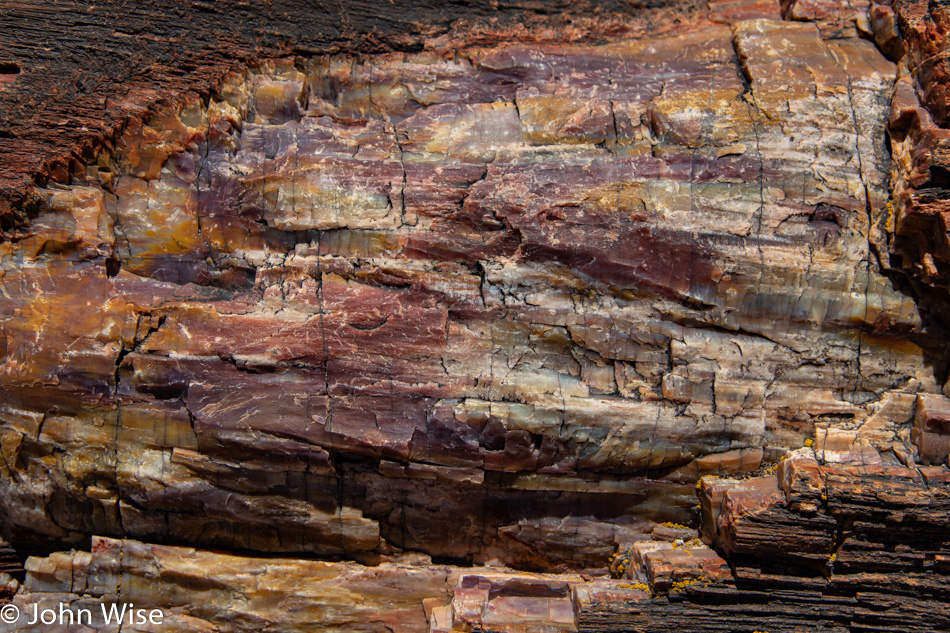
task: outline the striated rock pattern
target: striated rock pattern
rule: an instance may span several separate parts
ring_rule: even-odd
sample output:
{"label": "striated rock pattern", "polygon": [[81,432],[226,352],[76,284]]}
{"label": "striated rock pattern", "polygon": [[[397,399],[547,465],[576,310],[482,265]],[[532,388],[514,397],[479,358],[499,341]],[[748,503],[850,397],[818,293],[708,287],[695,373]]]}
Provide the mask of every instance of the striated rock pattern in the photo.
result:
{"label": "striated rock pattern", "polygon": [[311,54],[416,51],[444,40],[455,48],[469,42],[503,42],[513,38],[534,42],[598,41],[606,37],[663,32],[691,16],[702,3],[697,0],[661,0],[637,6],[621,0],[553,0],[499,5],[492,0],[403,0],[397,3],[360,0],[305,4],[294,0],[270,0],[267,6],[235,0],[189,3],[174,0],[159,0],[131,5],[123,0],[103,0],[93,3],[70,0],[8,0],[0,17],[0,234],[5,238],[29,226],[37,201],[32,195],[32,185],[67,184],[72,174],[104,148],[112,148],[131,120],[142,121],[157,104],[181,104],[189,94],[213,91],[229,68],[242,66],[254,60],[300,52]]}
{"label": "striated rock pattern", "polygon": [[734,571],[734,585],[705,579],[649,601],[607,600],[579,607],[579,631],[648,631],[679,630],[702,631],[936,631],[950,626],[946,569],[949,470],[945,467],[906,468],[892,454],[874,454],[876,460],[839,467],[820,466],[811,458],[794,458],[779,464],[776,475],[739,481],[703,479],[700,497],[703,505],[704,539],[722,548]]}
{"label": "striated rock pattern", "polygon": [[[823,39],[815,25],[756,20],[598,46],[509,46],[459,51],[454,57],[416,56],[282,60],[229,80],[219,96],[130,128],[115,150],[87,168],[85,182],[43,191],[48,203],[25,238],[4,245],[3,497],[9,509],[3,523],[11,533],[74,542],[91,533],[257,550],[356,556],[368,561],[392,548],[417,550],[448,560],[492,560],[538,569],[596,567],[648,519],[690,521],[693,483],[701,474],[749,471],[804,442],[818,428],[859,428],[864,442],[895,441],[912,417],[916,391],[939,391],[932,366],[946,348],[921,333],[916,304],[881,273],[868,243],[876,219],[888,202],[885,129],[895,69],[868,41]],[[463,519],[450,535],[439,524],[446,514]]]}
{"label": "striated rock pattern", "polygon": [[941,321],[940,143],[939,77],[924,72],[925,38],[904,33],[911,6],[802,1],[785,3],[711,2],[706,12],[649,35],[586,41],[434,42],[414,54],[303,56],[267,60],[230,72],[210,95],[158,107],[64,182],[35,189],[31,220],[0,246],[0,529],[19,550],[88,549],[29,559],[21,588],[14,565],[0,579],[0,594],[20,605],[125,601],[171,613],[162,630],[461,631],[918,631],[947,629],[948,344]]}
{"label": "striated rock pattern", "polygon": [[[88,624],[100,631],[119,630],[106,623],[100,604],[128,604],[162,611],[162,628],[123,625],[122,630],[206,630],[255,631],[278,625],[282,631],[311,630],[314,622],[327,631],[508,631],[512,632],[699,631],[935,631],[950,627],[947,522],[950,500],[950,471],[945,467],[905,467],[890,453],[876,454],[867,463],[828,468],[801,453],[779,464],[774,475],[741,480],[704,477],[698,492],[703,508],[703,538],[723,550],[731,565],[697,540],[662,540],[684,529],[658,526],[651,540],[637,542],[615,567],[616,579],[431,565],[417,558],[368,567],[350,563],[251,558],[95,537],[91,551],[29,559],[24,587],[12,600],[26,614],[64,604],[69,612],[88,611]],[[8,630],[29,630],[25,616]]]}

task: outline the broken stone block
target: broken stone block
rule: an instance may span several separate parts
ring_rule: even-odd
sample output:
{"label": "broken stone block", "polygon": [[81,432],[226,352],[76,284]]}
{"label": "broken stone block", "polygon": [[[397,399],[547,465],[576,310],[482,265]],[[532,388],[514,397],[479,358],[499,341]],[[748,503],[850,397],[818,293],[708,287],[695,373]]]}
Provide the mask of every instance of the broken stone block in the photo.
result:
{"label": "broken stone block", "polygon": [[920,394],[918,398],[912,438],[917,447],[919,460],[926,464],[934,464],[945,463],[950,455],[950,398],[941,395],[931,394]]}
{"label": "broken stone block", "polygon": [[500,572],[475,575],[465,575],[460,578],[451,605],[455,615],[455,626],[464,630],[496,630],[508,633],[567,633],[576,630],[576,612],[572,586],[567,580],[528,574],[504,573]]}
{"label": "broken stone block", "polygon": [[694,583],[720,583],[732,581],[732,574],[726,561],[710,548],[702,545],[687,547],[658,549],[643,553],[644,568],[651,590],[655,593],[684,588]]}

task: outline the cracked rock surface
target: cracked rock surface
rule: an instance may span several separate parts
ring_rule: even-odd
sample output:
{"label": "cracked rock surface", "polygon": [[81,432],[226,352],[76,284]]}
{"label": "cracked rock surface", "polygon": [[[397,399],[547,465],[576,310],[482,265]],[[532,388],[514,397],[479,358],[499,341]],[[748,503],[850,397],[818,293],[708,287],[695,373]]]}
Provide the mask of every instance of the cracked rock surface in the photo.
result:
{"label": "cracked rock surface", "polygon": [[[20,547],[90,549],[31,561],[21,594],[74,602],[124,594],[156,605],[185,586],[204,586],[201,610],[180,608],[171,630],[302,630],[321,617],[326,630],[533,630],[660,630],[661,606],[692,596],[675,618],[711,617],[710,632],[749,606],[748,583],[771,582],[764,590],[874,592],[860,581],[813,585],[858,520],[866,550],[887,547],[869,533],[890,521],[822,506],[820,494],[794,501],[790,483],[759,474],[802,446],[812,482],[863,477],[861,485],[895,487],[894,499],[913,507],[947,471],[947,342],[921,312],[918,295],[892,267],[894,201],[908,146],[894,144],[894,106],[908,82],[868,7],[814,2],[780,6],[713,2],[705,13],[650,35],[558,44],[518,41],[362,57],[339,55],[270,59],[230,73],[212,95],[157,109],[63,183],[36,190],[40,204],[28,227],[0,246],[0,500],[2,533]],[[860,548],[837,568],[861,574],[877,559]],[[770,630],[795,630],[794,607],[782,604]],[[943,543],[923,554],[928,574],[947,557]],[[696,617],[710,599],[741,606]],[[701,525],[707,548],[678,524]],[[928,595],[939,602],[945,589],[927,576]],[[938,532],[941,518],[913,516]],[[749,560],[777,556],[776,570]],[[286,608],[291,589],[302,610]],[[914,455],[935,465],[917,471]]]}
{"label": "cracked rock surface", "polygon": [[[939,391],[932,366],[944,348],[921,333],[916,304],[882,273],[869,237],[888,197],[884,131],[896,70],[867,40],[823,40],[817,26],[762,19],[690,28],[662,37],[570,46],[511,45],[433,54],[277,60],[228,79],[220,94],[136,126],[71,185],[45,189],[46,205],[24,239],[4,244],[3,495],[6,530],[73,543],[92,533],[253,550],[374,558],[395,548],[416,550],[449,560],[500,561],[532,569],[593,568],[648,520],[689,522],[697,476],[752,471],[821,430],[859,429],[863,443],[897,441],[920,391]],[[565,525],[587,545],[578,553],[559,535]],[[461,518],[450,534],[441,527],[444,515]]]}

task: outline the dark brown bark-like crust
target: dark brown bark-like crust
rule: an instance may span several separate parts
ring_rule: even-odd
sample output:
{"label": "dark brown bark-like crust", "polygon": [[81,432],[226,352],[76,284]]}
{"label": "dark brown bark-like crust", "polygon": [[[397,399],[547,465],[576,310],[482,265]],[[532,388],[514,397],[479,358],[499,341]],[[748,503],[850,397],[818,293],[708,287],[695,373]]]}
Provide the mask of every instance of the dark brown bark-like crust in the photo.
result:
{"label": "dark brown bark-like crust", "polygon": [[189,91],[207,94],[229,68],[258,58],[296,53],[418,51],[426,41],[451,32],[454,40],[463,32],[470,41],[504,38],[504,32],[532,32],[543,40],[547,28],[559,25],[558,36],[564,38],[565,23],[578,39],[595,39],[610,34],[650,28],[652,21],[670,19],[670,13],[689,12],[692,0],[648,0],[642,3],[611,0],[524,0],[501,4],[488,0],[384,2],[362,0],[304,3],[287,0],[264,2],[184,2],[166,0],[144,3],[111,0],[95,3],[68,1],[6,0],[0,4],[0,221],[5,231],[23,221],[31,184],[49,179],[64,182],[83,157],[89,158],[100,144],[115,138],[131,117],[142,118],[157,101],[174,101]]}

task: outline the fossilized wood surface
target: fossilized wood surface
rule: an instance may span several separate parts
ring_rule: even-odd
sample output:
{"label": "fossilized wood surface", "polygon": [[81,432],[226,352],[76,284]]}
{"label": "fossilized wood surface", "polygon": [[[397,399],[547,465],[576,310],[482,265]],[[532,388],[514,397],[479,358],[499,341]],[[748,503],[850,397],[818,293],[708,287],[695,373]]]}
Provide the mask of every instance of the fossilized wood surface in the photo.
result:
{"label": "fossilized wood surface", "polygon": [[502,41],[512,36],[536,40],[602,39],[606,35],[668,28],[698,5],[690,0],[648,3],[647,7],[609,0],[574,1],[552,0],[499,4],[481,0],[376,2],[364,0],[303,4],[289,0],[273,0],[264,5],[229,0],[185,3],[174,0],[134,3],[112,0],[90,4],[72,1],[4,0],[0,5],[0,226],[5,233],[25,224],[34,202],[30,195],[32,182],[68,182],[71,174],[104,147],[112,147],[130,121],[146,119],[157,103],[179,103],[188,93],[210,94],[228,69],[261,57],[305,53],[412,51],[442,39],[458,46],[461,37],[477,41]]}
{"label": "fossilized wood surface", "polygon": [[[900,439],[918,391],[939,391],[933,368],[945,347],[920,332],[916,305],[879,272],[868,241],[887,199],[884,130],[895,68],[864,40],[823,41],[815,25],[761,20],[685,28],[673,35],[592,46],[512,46],[460,50],[451,60],[430,55],[285,60],[230,79],[209,105],[200,100],[136,126],[71,185],[38,191],[47,202],[25,236],[5,246],[5,396],[5,525],[16,534],[75,540],[90,532],[257,550],[371,557],[395,546],[455,560],[490,560],[536,568],[593,567],[638,529],[639,519],[689,521],[693,484],[700,473],[751,470],[804,442],[819,427],[862,427],[862,441],[881,444]],[[564,521],[591,541],[579,553],[551,527]],[[444,514],[467,517],[452,535],[438,527]]]}
{"label": "fossilized wood surface", "polygon": [[[894,60],[900,60],[901,72],[892,103],[891,140],[894,157],[892,176],[894,201],[886,225],[890,238],[890,251],[895,255],[893,264],[928,285],[937,287],[944,302],[950,283],[950,212],[947,205],[950,170],[948,111],[947,34],[949,15],[945,4],[901,1],[889,6],[872,5],[871,15],[879,37]],[[945,320],[950,312],[944,303],[942,309]]]}
{"label": "fossilized wood surface", "polygon": [[440,566],[409,559],[377,566],[284,559],[257,559],[126,541],[94,538],[92,550],[29,560],[27,580],[13,601],[26,614],[32,607],[89,609],[97,631],[115,630],[104,624],[98,604],[120,602],[163,609],[165,630],[255,631],[275,625],[286,631],[310,630],[315,622],[328,631],[630,631],[655,632],[674,630],[719,632],[786,631],[935,631],[950,626],[947,524],[950,472],[946,467],[904,467],[888,452],[863,465],[819,466],[813,458],[796,455],[780,464],[775,475],[739,481],[705,477],[699,492],[704,518],[713,526],[703,537],[722,548],[736,573],[710,549],[696,542],[665,541],[674,530],[656,528],[652,540],[635,543],[618,580],[575,575],[532,574],[499,569]]}
{"label": "fossilized wood surface", "polygon": [[[202,95],[179,91],[52,183],[41,179],[0,247],[4,368],[0,378],[0,526],[17,547],[79,546],[93,551],[32,560],[17,602],[94,601],[126,591],[137,603],[177,608],[173,629],[336,626],[341,630],[671,630],[928,630],[946,620],[947,455],[950,449],[946,338],[939,326],[939,279],[890,257],[915,244],[934,258],[938,243],[908,234],[904,203],[926,189],[911,156],[938,156],[913,125],[937,117],[909,36],[888,38],[888,21],[909,8],[812,2],[776,3],[716,3],[647,33],[644,22],[608,36],[604,22],[550,28],[541,38],[498,26],[429,41],[419,53],[279,57],[215,74]],[[199,604],[176,593],[204,582],[212,588]],[[696,532],[658,522],[699,524],[710,549],[690,539]],[[772,477],[745,478],[789,457]],[[298,558],[254,559],[254,553],[279,553]]]}

